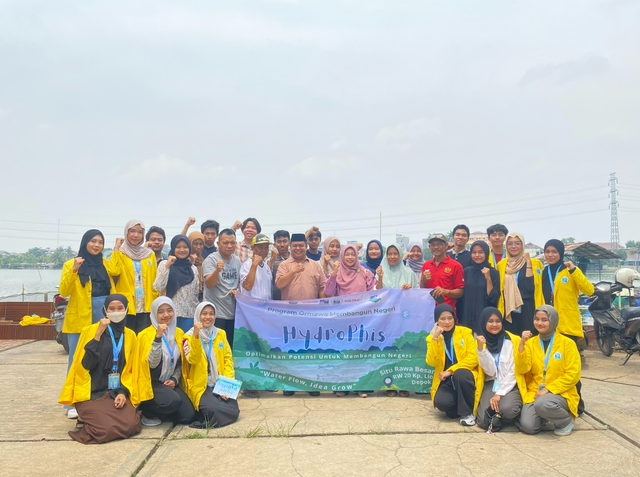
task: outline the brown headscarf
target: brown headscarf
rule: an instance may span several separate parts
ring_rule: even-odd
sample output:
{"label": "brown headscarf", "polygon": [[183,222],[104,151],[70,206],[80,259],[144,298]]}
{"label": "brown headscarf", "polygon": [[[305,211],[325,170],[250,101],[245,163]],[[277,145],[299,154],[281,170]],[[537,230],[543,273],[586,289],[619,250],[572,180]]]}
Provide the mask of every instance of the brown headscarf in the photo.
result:
{"label": "brown headscarf", "polygon": [[508,255],[504,279],[504,299],[505,311],[504,315],[506,320],[511,323],[512,321],[511,312],[519,308],[524,303],[516,280],[516,273],[526,264],[526,260],[524,256],[524,248],[525,242],[523,234],[512,232],[507,235],[506,241],[510,238],[518,238],[522,243],[523,247],[521,252],[516,255]]}

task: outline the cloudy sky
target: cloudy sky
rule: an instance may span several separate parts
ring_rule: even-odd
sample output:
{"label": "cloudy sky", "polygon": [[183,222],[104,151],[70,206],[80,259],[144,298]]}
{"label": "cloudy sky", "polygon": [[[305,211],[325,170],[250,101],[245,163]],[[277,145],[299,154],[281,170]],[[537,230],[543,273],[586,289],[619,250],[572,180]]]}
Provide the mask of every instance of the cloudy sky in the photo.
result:
{"label": "cloudy sky", "polygon": [[573,236],[578,240],[609,241],[608,174],[616,172],[620,181],[620,240],[640,240],[640,179],[637,167],[640,154],[640,27],[640,2],[620,0],[508,1],[224,1],[136,1],[0,0],[0,205],[0,249],[19,252],[34,246],[58,245],[77,246],[85,229],[99,227],[111,245],[131,217],[164,227],[170,236],[178,232],[188,217],[219,220],[223,225],[254,215],[269,234],[280,228],[302,232],[313,224],[348,241],[378,238],[382,213],[382,240],[388,244],[400,232],[415,240],[464,222],[477,231],[499,221],[541,246],[547,238]]}

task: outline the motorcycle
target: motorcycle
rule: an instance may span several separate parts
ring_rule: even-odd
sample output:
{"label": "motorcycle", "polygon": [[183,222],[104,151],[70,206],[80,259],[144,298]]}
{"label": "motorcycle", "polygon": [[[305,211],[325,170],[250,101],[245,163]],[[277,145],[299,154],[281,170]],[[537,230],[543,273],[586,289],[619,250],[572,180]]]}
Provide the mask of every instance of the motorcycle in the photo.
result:
{"label": "motorcycle", "polygon": [[64,324],[64,321],[68,300],[59,294],[56,294],[53,299],[55,309],[51,315],[51,318],[54,322],[54,328],[57,334],[55,339],[57,343],[62,345],[66,352],[69,353],[69,347],[67,335],[62,332]]}
{"label": "motorcycle", "polygon": [[625,365],[634,353],[640,354],[640,307],[636,306],[619,309],[613,303],[617,294],[625,288],[629,289],[640,284],[640,275],[637,271],[629,269],[619,269],[615,276],[614,283],[603,281],[597,283],[594,287],[594,293],[589,299],[588,309],[594,320],[594,334],[599,348],[605,356],[611,356],[614,350],[626,351],[627,355],[622,365]]}

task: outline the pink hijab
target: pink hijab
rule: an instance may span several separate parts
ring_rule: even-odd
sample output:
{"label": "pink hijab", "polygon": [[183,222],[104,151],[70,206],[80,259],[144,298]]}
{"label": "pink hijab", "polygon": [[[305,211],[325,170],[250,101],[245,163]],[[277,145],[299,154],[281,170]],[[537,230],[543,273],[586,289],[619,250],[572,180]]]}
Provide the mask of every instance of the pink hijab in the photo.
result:
{"label": "pink hijab", "polygon": [[[340,295],[344,295],[363,292],[371,289],[370,282],[376,281],[371,273],[360,264],[356,247],[352,245],[347,245],[341,250],[340,257],[340,266],[336,278],[337,283]],[[346,251],[350,249],[354,251],[356,258],[355,262],[351,267],[346,264],[344,259]]]}

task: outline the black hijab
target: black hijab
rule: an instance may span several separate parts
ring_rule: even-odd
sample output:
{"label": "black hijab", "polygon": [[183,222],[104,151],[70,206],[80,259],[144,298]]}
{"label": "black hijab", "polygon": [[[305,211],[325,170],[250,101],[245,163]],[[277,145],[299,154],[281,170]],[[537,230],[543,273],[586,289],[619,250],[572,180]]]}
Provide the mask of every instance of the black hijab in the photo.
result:
{"label": "black hijab", "polygon": [[[103,310],[104,317],[107,317],[107,311],[109,304],[115,301],[118,301],[122,303],[127,311],[129,304],[127,299],[124,295],[120,294],[109,294],[105,299]],[[111,322],[110,326],[114,334],[114,338],[118,340],[120,336],[124,331],[126,320],[126,316],[123,320],[118,323]],[[110,335],[108,332],[106,334]]]}
{"label": "black hijab", "polygon": [[486,328],[488,321],[493,315],[497,315],[503,324],[503,314],[495,307],[486,307],[481,313],[480,318],[480,322],[483,336],[485,336],[487,348],[491,354],[496,354],[501,352],[504,338],[510,339],[503,326],[501,330],[498,334],[491,334]]}
{"label": "black hijab", "polygon": [[557,263],[553,264],[548,264],[543,272],[542,277],[543,296],[544,296],[546,304],[553,304],[553,289],[552,284],[549,278],[549,273],[550,271],[553,280],[561,270],[565,268],[564,263],[564,254],[565,246],[560,240],[552,239],[545,244],[544,249],[545,250],[550,246],[554,247],[559,253],[560,257]]}
{"label": "black hijab", "polygon": [[[476,241],[471,245],[470,250],[472,255],[475,246],[480,246],[485,255],[484,261],[478,264],[471,260],[471,265],[464,269],[464,278],[465,282],[464,293],[462,299],[464,303],[463,314],[460,318],[460,324],[471,329],[477,334],[482,334],[483,326],[479,318],[482,310],[488,306],[496,305],[498,301],[500,292],[499,278],[499,274],[491,265],[488,260],[490,251],[488,244],[483,241]],[[492,281],[493,287],[491,294],[487,295],[487,280],[482,272],[483,268],[488,268],[490,271],[489,277]]]}
{"label": "black hijab", "polygon": [[77,256],[84,259],[84,261],[78,270],[78,276],[83,287],[85,287],[86,283],[91,279],[92,287],[92,296],[105,296],[109,294],[111,287],[109,276],[104,265],[102,251],[96,255],[92,255],[87,249],[88,243],[95,237],[99,235],[104,243],[104,235],[98,229],[90,229],[83,235]]}
{"label": "black hijab", "polygon": [[[113,359],[113,341],[107,329],[102,335],[100,341],[100,348],[99,359],[102,364],[102,368],[106,374],[112,373]],[[128,300],[123,294],[111,294],[106,297],[103,310],[105,317],[110,303],[117,301],[121,302],[128,311]],[[125,330],[126,318],[118,323],[111,322],[109,326],[113,334],[116,346]],[[125,347],[124,338],[123,339],[123,347],[118,358],[118,371],[121,375],[126,361],[124,357],[125,355],[124,351]]]}
{"label": "black hijab", "polygon": [[[452,336],[454,332],[456,327],[455,323],[456,315],[454,309],[448,304],[442,303],[435,307],[434,312],[434,319],[436,323],[443,312],[450,312],[454,318],[454,325],[451,330],[442,332],[444,343],[446,349],[450,349],[451,345]],[[454,350],[453,363],[449,358],[445,352],[445,369],[447,369],[451,366],[457,362]]]}
{"label": "black hijab", "polygon": [[[194,273],[192,269],[192,264],[189,259],[189,257],[181,259],[177,259],[171,266],[169,270],[169,275],[166,288],[166,296],[173,298],[178,290],[182,287],[190,283],[194,280]],[[183,235],[176,235],[171,241],[171,248],[169,255],[175,256],[175,249],[180,241],[184,241],[189,249],[189,255],[191,255],[191,245],[187,236]]]}

